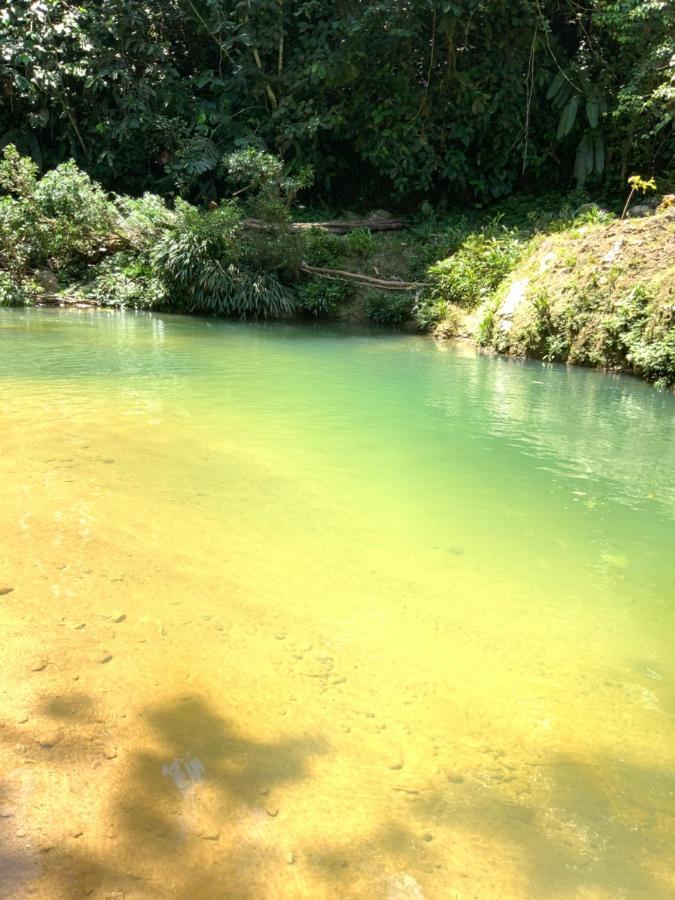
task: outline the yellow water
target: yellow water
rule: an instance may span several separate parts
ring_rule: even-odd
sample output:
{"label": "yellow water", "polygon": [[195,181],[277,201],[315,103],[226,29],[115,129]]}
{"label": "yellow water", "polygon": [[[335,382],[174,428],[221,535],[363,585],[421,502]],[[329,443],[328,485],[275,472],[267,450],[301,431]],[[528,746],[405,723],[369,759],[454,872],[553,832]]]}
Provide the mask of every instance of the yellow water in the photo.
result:
{"label": "yellow water", "polygon": [[494,898],[672,898],[675,891],[675,399],[629,379],[479,356],[414,337],[293,326],[245,325],[126,312],[0,311],[0,853],[1,898],[372,898],[395,900]]}

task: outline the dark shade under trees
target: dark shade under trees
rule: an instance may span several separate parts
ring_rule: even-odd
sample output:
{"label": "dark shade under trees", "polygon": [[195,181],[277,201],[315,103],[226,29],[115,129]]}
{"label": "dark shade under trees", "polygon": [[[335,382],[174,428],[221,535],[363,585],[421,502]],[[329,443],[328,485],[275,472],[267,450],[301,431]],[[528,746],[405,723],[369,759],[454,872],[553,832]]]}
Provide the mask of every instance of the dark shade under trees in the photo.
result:
{"label": "dark shade under trees", "polygon": [[613,189],[633,171],[672,178],[675,6],[666,0],[487,0],[360,2],[356,0],[105,0],[90,5],[50,0],[13,0],[0,14],[0,145],[12,143],[46,169],[70,158],[110,189],[135,193],[146,190],[201,199],[217,198],[223,191],[222,155],[252,145],[282,156],[291,174],[311,165],[315,173],[315,198],[342,204],[409,205],[427,198],[448,203],[504,196],[518,186],[563,188],[586,183]]}

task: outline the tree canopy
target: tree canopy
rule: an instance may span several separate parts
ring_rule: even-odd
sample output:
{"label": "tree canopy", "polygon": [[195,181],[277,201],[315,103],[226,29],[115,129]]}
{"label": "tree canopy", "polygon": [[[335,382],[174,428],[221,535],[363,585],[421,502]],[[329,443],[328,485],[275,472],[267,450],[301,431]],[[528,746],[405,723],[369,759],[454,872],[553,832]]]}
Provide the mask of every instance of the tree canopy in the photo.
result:
{"label": "tree canopy", "polygon": [[282,156],[291,174],[313,167],[316,193],[328,200],[408,204],[423,199],[490,199],[505,195],[519,185],[565,187],[597,182],[612,187],[632,171],[673,176],[675,83],[675,7],[667,0],[378,0],[105,0],[87,5],[55,0],[15,0],[0,13],[0,145],[13,143],[45,169],[72,157],[96,179],[116,190],[216,197],[227,175],[221,163],[223,156],[252,145]]}

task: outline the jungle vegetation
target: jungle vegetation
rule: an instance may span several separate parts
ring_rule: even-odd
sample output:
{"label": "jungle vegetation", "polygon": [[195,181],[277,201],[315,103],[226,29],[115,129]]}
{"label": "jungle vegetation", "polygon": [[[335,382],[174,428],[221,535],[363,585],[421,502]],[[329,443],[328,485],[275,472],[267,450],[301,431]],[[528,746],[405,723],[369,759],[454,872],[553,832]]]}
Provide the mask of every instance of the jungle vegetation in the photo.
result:
{"label": "jungle vegetation", "polygon": [[429,198],[452,207],[463,201],[500,199],[520,186],[538,190],[586,185],[617,190],[634,171],[647,176],[671,174],[675,147],[673,134],[675,6],[668,0],[507,0],[336,0],[110,0],[85,5],[64,0],[14,0],[0,11],[0,145],[13,144],[45,170],[71,159],[106,188],[137,195],[145,191],[191,199],[217,200],[226,188],[221,163],[223,155],[251,146],[281,157],[292,176],[311,166],[315,174],[313,199],[343,206],[411,206]]}
{"label": "jungle vegetation", "polygon": [[[661,0],[484,0],[322,3],[315,0],[109,0],[85,6],[59,0],[16,0],[0,14],[0,304],[79,302],[250,317],[358,318],[379,325],[409,325],[444,337],[463,332],[471,315],[475,340],[501,351],[633,371],[666,385],[675,380],[675,306],[672,295],[672,215],[649,230],[656,267],[630,257],[631,233],[640,247],[639,225],[624,231],[624,277],[618,259],[608,280],[560,282],[563,304],[540,290],[509,323],[499,325],[499,305],[513,280],[530,271],[542,241],[563,232],[573,241],[592,229],[612,229],[638,192],[657,191],[651,210],[675,187],[675,5]],[[376,234],[361,226],[341,235],[292,227],[291,220],[365,211],[378,206],[405,216],[406,233]],[[367,273],[365,285],[313,275],[307,265]],[[424,287],[418,291],[378,290],[380,275]],[[579,265],[595,274],[598,261],[585,243]]]}

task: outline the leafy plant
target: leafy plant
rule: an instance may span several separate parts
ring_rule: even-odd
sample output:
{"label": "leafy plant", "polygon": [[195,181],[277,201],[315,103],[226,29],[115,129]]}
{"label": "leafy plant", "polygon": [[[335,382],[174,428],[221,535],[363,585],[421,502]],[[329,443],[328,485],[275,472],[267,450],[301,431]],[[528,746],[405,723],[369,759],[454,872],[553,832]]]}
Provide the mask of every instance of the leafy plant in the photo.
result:
{"label": "leafy plant", "polygon": [[32,300],[32,294],[26,285],[17,280],[7,272],[0,271],[0,307],[4,307],[21,306],[30,304]]}
{"label": "leafy plant", "polygon": [[123,233],[126,240],[137,249],[145,249],[149,243],[175,224],[176,217],[174,212],[168,208],[164,199],[156,194],[146,193],[140,197],[116,196],[115,201],[122,219],[120,229]]}
{"label": "leafy plant", "polygon": [[290,207],[295,197],[300,190],[311,185],[313,177],[311,166],[305,166],[294,176],[285,174],[282,160],[274,155],[249,146],[245,149],[226,155],[223,160],[223,167],[233,185],[238,188],[234,195],[245,195],[252,213],[266,222],[284,224],[288,223]]}
{"label": "leafy plant", "polygon": [[647,180],[638,175],[633,175],[628,178],[628,183],[630,187],[630,190],[621,215],[621,220],[624,219],[630,203],[635,193],[639,191],[644,194],[648,191],[652,190],[656,190],[656,181],[652,178]]}
{"label": "leafy plant", "polygon": [[94,182],[71,161],[60,165],[38,178],[36,165],[10,145],[4,148],[0,165],[0,186],[9,194],[0,200],[0,255],[7,267],[18,273],[32,267],[49,265],[56,269],[74,272],[105,251],[119,223],[118,211],[99,185]]}
{"label": "leafy plant", "polygon": [[247,262],[240,230],[241,214],[235,203],[227,203],[203,212],[180,199],[176,204],[176,219],[172,227],[152,246],[151,257],[154,274],[164,286],[168,305],[181,309],[256,318],[261,317],[278,317],[289,313],[293,307],[290,292],[273,273],[255,271]]}
{"label": "leafy plant", "polygon": [[323,267],[338,267],[346,254],[346,246],[344,238],[319,228],[311,228],[303,233],[303,251],[305,261],[312,265]]}
{"label": "leafy plant", "polygon": [[364,257],[369,255],[375,251],[376,243],[371,231],[367,228],[357,228],[350,232],[345,236],[345,241],[348,253],[351,254]]}
{"label": "leafy plant", "polygon": [[307,314],[317,317],[327,317],[334,316],[338,311],[353,295],[353,287],[345,281],[332,281],[318,277],[311,277],[296,286],[297,304],[298,308]]}
{"label": "leafy plant", "polygon": [[421,297],[413,304],[413,319],[418,328],[423,331],[431,331],[445,318],[448,312],[449,305],[447,301],[443,299],[435,299],[427,297]]}
{"label": "leafy plant", "polygon": [[447,339],[455,337],[460,334],[462,328],[463,316],[461,309],[453,304],[448,304],[442,318],[433,329],[434,337]]}
{"label": "leafy plant", "polygon": [[127,308],[154,308],[166,305],[167,297],[163,283],[155,276],[149,263],[142,257],[125,252],[118,252],[94,266],[85,284],[72,287],[69,292],[82,295],[83,299],[91,301],[101,306],[109,306]]}
{"label": "leafy plant", "polygon": [[405,293],[386,291],[367,290],[364,294],[363,305],[367,318],[372,322],[379,325],[397,325],[410,320],[412,313],[413,301],[411,297]]}
{"label": "leafy plant", "polygon": [[464,307],[474,307],[488,297],[515,265],[521,253],[521,244],[516,233],[505,231],[498,232],[491,228],[471,235],[464,240],[455,254],[429,267],[428,274],[432,282],[431,299],[448,301]]}
{"label": "leafy plant", "polygon": [[605,141],[599,125],[608,108],[605,96],[597,85],[591,84],[585,72],[581,70],[566,72],[560,69],[551,81],[546,97],[560,113],[558,123],[556,136],[559,141],[567,136],[573,129],[577,121],[580,107],[585,108],[585,116],[588,127],[584,129],[578,144],[575,156],[574,171],[577,187],[582,187],[590,174],[602,175],[605,164]]}

